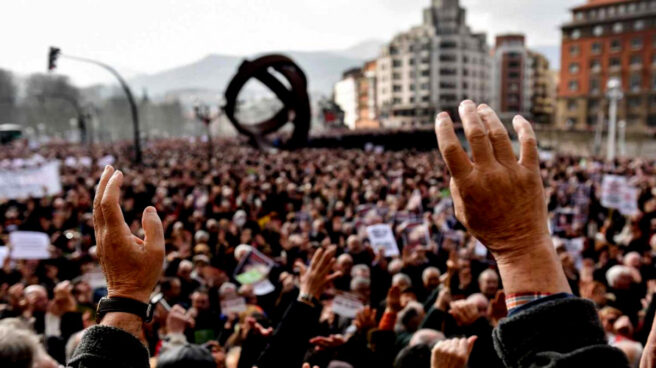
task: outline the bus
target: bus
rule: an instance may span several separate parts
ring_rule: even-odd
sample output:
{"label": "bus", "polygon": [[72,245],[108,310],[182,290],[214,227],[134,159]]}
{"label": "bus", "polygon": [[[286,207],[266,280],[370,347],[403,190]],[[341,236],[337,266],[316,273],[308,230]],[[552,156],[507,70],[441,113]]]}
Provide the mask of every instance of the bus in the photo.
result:
{"label": "bus", "polygon": [[16,124],[0,124],[0,144],[5,144],[22,137],[23,133],[21,126]]}

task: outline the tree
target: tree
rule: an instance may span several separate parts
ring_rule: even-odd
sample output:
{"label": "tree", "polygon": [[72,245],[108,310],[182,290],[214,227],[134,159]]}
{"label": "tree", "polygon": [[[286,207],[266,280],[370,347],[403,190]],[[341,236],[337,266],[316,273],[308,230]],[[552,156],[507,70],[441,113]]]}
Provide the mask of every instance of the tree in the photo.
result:
{"label": "tree", "polygon": [[0,124],[7,123],[12,123],[16,113],[16,96],[17,90],[12,73],[6,70],[0,69]]}

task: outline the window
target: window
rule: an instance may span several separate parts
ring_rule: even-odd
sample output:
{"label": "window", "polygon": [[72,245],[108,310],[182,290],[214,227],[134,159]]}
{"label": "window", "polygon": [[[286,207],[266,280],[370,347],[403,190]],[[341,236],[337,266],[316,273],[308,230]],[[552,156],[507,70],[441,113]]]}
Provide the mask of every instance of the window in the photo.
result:
{"label": "window", "polygon": [[569,66],[569,70],[570,74],[576,74],[579,72],[580,68],[579,64],[577,63],[571,63]]}
{"label": "window", "polygon": [[642,59],[641,55],[632,55],[630,61],[630,65],[633,66],[641,66],[642,64]]}
{"label": "window", "polygon": [[396,59],[394,60],[393,61],[393,67],[401,67],[402,65],[402,61],[397,59]]}
{"label": "window", "polygon": [[580,30],[576,29],[575,29],[571,31],[571,38],[573,39],[577,39],[581,37],[581,33]]}
{"label": "window", "polygon": [[621,50],[621,44],[620,40],[616,39],[615,39],[611,41],[610,45],[611,51],[616,52]]}
{"label": "window", "polygon": [[593,30],[593,34],[596,36],[600,36],[602,35],[604,30],[603,27],[604,26],[599,25],[597,26],[595,26]]}
{"label": "window", "polygon": [[422,90],[428,90],[430,88],[430,84],[428,83],[422,83],[424,84],[420,84],[422,85],[420,86]]}
{"label": "window", "polygon": [[569,100],[567,104],[567,107],[568,111],[573,111],[577,110],[577,104],[575,100]]}
{"label": "window", "polygon": [[601,68],[601,63],[599,59],[592,59],[590,63],[590,66],[591,70],[595,71],[599,71]]}
{"label": "window", "polygon": [[621,66],[621,63],[620,58],[616,57],[612,57],[614,58],[611,58],[609,64],[611,68],[617,68]]}
{"label": "window", "polygon": [[642,38],[633,38],[631,41],[631,46],[634,50],[637,49],[641,49],[643,45],[643,42]]}
{"label": "window", "polygon": [[430,76],[430,71],[428,70],[424,70],[421,72],[421,76],[427,77]]}
{"label": "window", "polygon": [[393,88],[393,92],[401,92],[402,88],[400,85],[394,85]]}
{"label": "window", "polygon": [[594,42],[591,46],[591,50],[593,54],[600,54],[602,51],[602,43],[600,42]]}
{"label": "window", "polygon": [[575,14],[575,18],[578,22],[579,21],[584,19],[584,13],[582,12],[576,12]]}
{"label": "window", "polygon": [[568,89],[573,92],[578,91],[579,87],[579,85],[578,81],[573,80],[568,83]]}
{"label": "window", "polygon": [[618,23],[613,24],[613,32],[616,33],[621,33],[623,30],[623,24],[618,22]]}
{"label": "window", "polygon": [[634,29],[637,30],[641,30],[645,28],[645,21],[643,20],[638,20],[634,22]]}
{"label": "window", "polygon": [[392,79],[395,80],[397,80],[401,79],[401,74],[399,73],[393,73],[392,75]]}
{"label": "window", "polygon": [[641,75],[639,74],[632,74],[630,77],[629,82],[630,91],[637,92],[641,90]]}
{"label": "window", "polygon": [[415,60],[414,58],[410,58],[409,61],[409,65],[415,65]]}
{"label": "window", "polygon": [[590,92],[593,94],[597,94],[601,91],[600,86],[600,80],[597,78],[592,78],[590,81]]}
{"label": "window", "polygon": [[629,97],[627,100],[627,102],[630,108],[634,108],[633,109],[641,107],[642,104],[640,103],[642,102],[640,97]]}
{"label": "window", "polygon": [[456,55],[448,54],[441,54],[439,58],[440,61],[447,62],[454,62],[457,60],[457,56]]}

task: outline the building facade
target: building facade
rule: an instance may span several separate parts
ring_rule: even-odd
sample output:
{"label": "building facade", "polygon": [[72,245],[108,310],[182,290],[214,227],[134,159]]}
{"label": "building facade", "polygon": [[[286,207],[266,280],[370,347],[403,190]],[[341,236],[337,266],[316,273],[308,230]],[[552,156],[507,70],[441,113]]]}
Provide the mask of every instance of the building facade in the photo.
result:
{"label": "building facade", "polygon": [[377,89],[376,104],[382,125],[389,127],[413,126],[433,124],[436,111],[448,111],[457,119],[457,108],[461,100],[470,99],[479,102],[489,102],[491,89],[490,76],[490,58],[485,33],[473,33],[465,22],[466,13],[457,0],[432,0],[431,6],[423,11],[423,24],[395,36],[391,42],[384,46],[376,67]]}
{"label": "building facade", "polygon": [[558,91],[557,124],[564,128],[593,130],[597,123],[607,118],[607,99],[605,95],[607,82],[611,78],[620,78],[624,96],[618,108],[618,119],[626,122],[626,130],[643,130],[656,128],[656,0],[590,0],[585,4],[571,9],[572,19],[562,27],[561,66],[560,81]]}
{"label": "building facade", "polygon": [[366,62],[363,68],[356,68],[346,71],[343,75],[342,79],[335,84],[334,91],[334,101],[340,107],[344,114],[343,121],[345,126],[350,129],[359,129],[378,128],[380,125],[378,121],[378,114],[376,104],[376,88],[377,84],[376,75],[376,61]]}
{"label": "building facade", "polygon": [[556,88],[549,70],[549,62],[545,56],[526,47],[524,34],[507,34],[497,36],[492,55],[492,86],[491,105],[498,113],[503,120],[510,120],[515,114],[520,114],[536,122],[547,124],[552,121],[555,104],[555,96]]}

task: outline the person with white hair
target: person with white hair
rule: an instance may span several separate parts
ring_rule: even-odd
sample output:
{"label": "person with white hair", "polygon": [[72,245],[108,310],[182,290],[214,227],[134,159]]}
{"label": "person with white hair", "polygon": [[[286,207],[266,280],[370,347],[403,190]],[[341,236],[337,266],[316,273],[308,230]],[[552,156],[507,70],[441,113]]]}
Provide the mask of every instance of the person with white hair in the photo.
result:
{"label": "person with white hair", "polygon": [[392,286],[396,286],[397,287],[402,291],[403,291],[411,287],[412,287],[412,282],[411,278],[407,275],[403,273],[397,273],[399,274],[395,274],[392,278]]}
{"label": "person with white hair", "polygon": [[22,321],[14,318],[0,319],[0,367],[15,368],[57,368],[58,365],[53,358],[48,355],[36,334]]}
{"label": "person with white hair", "polygon": [[644,294],[640,290],[639,285],[634,282],[634,272],[631,267],[623,265],[614,265],[606,273],[606,277],[609,287],[608,292],[614,295],[614,300],[610,300],[608,304],[620,310],[625,315],[629,317],[633,325],[637,325],[638,321],[638,313],[642,308],[641,298]]}

